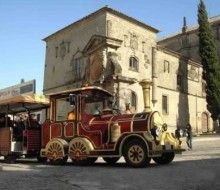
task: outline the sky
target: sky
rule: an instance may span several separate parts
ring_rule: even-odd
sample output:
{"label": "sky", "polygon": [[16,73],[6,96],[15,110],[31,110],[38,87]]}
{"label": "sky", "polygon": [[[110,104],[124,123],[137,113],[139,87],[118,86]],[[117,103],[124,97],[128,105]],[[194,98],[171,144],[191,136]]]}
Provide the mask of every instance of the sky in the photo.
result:
{"label": "sky", "polygon": [[[180,31],[182,26],[184,16],[186,17],[188,26],[197,25],[197,9],[199,0],[115,0],[0,0],[0,85],[0,89],[2,89],[20,83],[21,79],[28,81],[36,78],[36,90],[38,94],[42,94],[44,73],[45,55],[45,51],[46,47],[45,43],[42,39],[62,28],[97,10],[106,5],[158,29],[162,32],[158,33],[158,38]],[[220,15],[220,0],[204,0],[209,17]]]}

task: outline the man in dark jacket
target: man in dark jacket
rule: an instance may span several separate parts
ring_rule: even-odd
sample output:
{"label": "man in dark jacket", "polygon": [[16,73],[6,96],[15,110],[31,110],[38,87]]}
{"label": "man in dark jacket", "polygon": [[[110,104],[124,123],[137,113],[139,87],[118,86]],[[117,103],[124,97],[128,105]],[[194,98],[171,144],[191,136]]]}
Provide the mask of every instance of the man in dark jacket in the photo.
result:
{"label": "man in dark jacket", "polygon": [[190,150],[192,150],[192,128],[190,124],[188,123],[186,127],[186,142],[189,149]]}

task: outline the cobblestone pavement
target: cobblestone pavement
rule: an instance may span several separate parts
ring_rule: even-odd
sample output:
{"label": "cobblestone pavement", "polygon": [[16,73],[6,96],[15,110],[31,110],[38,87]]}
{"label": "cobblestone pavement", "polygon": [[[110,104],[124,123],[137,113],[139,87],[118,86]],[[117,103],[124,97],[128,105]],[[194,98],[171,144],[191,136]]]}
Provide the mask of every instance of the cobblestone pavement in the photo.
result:
{"label": "cobblestone pavement", "polygon": [[[14,164],[7,164],[2,161],[0,163],[0,189],[8,190],[12,189],[21,190],[31,189],[54,190],[112,190],[146,190],[207,190],[220,190],[220,182],[219,178],[220,174],[220,136],[215,136],[211,137],[197,137],[193,139],[193,150],[189,151],[185,151],[182,155],[177,155],[175,159],[171,164],[163,166],[158,166],[152,161],[149,167],[145,168],[137,169],[127,167],[122,159],[114,166],[107,166],[100,157],[95,165],[86,167],[72,165],[70,162],[64,166],[55,166],[38,164],[35,160],[19,160]],[[184,141],[182,146],[186,148]]]}

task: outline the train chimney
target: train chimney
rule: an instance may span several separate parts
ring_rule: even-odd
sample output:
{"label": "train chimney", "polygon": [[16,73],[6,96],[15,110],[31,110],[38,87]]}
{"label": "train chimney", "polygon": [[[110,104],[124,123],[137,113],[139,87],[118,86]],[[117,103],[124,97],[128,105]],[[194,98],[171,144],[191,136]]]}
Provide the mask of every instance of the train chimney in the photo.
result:
{"label": "train chimney", "polygon": [[151,81],[145,79],[143,80],[139,83],[142,87],[143,92],[144,104],[144,112],[149,112],[151,111],[150,102],[150,87],[152,83]]}

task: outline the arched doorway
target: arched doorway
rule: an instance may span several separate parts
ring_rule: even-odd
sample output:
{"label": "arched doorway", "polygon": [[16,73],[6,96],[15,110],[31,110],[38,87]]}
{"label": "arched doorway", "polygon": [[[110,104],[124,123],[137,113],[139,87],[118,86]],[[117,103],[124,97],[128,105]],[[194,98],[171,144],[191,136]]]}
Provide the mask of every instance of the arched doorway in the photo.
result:
{"label": "arched doorway", "polygon": [[208,132],[208,117],[209,117],[207,113],[205,112],[203,112],[202,115],[201,119],[202,117],[202,132],[205,132],[203,133]]}

